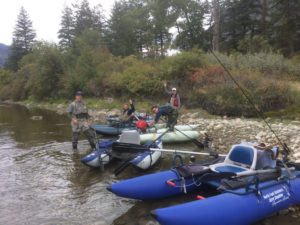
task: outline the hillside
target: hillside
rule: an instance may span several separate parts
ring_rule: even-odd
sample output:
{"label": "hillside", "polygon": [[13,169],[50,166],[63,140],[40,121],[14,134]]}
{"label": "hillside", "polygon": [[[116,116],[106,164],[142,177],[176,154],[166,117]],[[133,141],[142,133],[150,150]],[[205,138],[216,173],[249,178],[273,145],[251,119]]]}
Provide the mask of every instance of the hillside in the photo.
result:
{"label": "hillside", "polygon": [[8,55],[9,48],[10,47],[4,44],[0,43],[0,67],[4,67],[3,66]]}

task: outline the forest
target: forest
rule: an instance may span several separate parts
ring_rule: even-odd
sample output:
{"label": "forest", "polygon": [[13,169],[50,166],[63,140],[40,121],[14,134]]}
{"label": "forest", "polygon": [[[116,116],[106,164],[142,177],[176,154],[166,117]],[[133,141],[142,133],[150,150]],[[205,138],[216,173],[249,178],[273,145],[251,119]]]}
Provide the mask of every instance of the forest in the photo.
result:
{"label": "forest", "polygon": [[300,111],[300,2],[296,0],[214,0],[210,1],[196,0],[116,0],[109,16],[105,16],[100,5],[91,8],[88,0],[82,0],[64,8],[62,13],[60,28],[58,32],[59,44],[37,40],[35,31],[26,9],[21,8],[16,23],[9,55],[4,68],[0,69],[0,100],[8,100],[19,101],[29,99],[44,101],[51,99],[70,99],[77,90],[82,90],[86,96],[97,98],[110,97],[123,99],[132,98],[154,102],[161,98],[164,92],[163,83],[167,82],[169,86],[177,86],[185,107],[200,107],[213,114],[233,116],[255,116],[255,112],[221,65],[217,61],[211,52],[213,51],[248,94],[259,109],[265,112],[272,112],[281,110]]}

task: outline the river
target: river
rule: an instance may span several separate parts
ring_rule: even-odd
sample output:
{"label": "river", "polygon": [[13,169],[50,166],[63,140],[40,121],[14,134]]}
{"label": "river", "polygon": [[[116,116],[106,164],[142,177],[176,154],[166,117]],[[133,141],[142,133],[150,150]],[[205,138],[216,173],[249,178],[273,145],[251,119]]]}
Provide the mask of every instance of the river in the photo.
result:
{"label": "river", "polygon": [[[80,158],[90,152],[87,140],[81,139],[77,151],[73,151],[71,145],[71,131],[68,117],[59,115],[52,111],[37,109],[29,110],[25,107],[17,105],[0,104],[0,224],[11,224],[15,225],[24,224],[71,224],[116,225],[158,225],[148,214],[153,209],[194,199],[194,195],[153,202],[138,202],[120,198],[107,191],[105,187],[117,179],[113,174],[113,170],[117,167],[119,162],[114,162],[103,171],[88,168],[80,162]],[[151,169],[148,173],[164,168],[169,168],[171,164],[167,157]],[[119,178],[125,178],[141,175],[141,172],[129,167]],[[178,146],[194,151],[194,146],[190,145]],[[37,121],[33,116],[42,116]],[[167,146],[171,148],[176,146]]]}

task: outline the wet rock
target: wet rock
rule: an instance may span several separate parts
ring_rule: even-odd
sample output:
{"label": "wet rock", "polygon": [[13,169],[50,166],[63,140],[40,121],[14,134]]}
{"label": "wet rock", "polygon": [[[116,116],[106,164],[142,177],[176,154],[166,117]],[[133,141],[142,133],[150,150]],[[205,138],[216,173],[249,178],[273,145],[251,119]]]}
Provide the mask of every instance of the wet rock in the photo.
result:
{"label": "wet rock", "polygon": [[29,118],[32,120],[42,120],[43,118],[43,116],[33,116]]}
{"label": "wet rock", "polygon": [[[299,158],[300,160],[300,152],[298,152],[293,155],[295,158]],[[294,150],[295,152],[295,147]]]}
{"label": "wet rock", "polygon": [[272,225],[272,221],[270,219],[266,219],[260,223],[263,225]]}
{"label": "wet rock", "polygon": [[65,109],[65,106],[62,104],[58,104],[56,108],[59,109]]}
{"label": "wet rock", "polygon": [[118,109],[114,109],[110,110],[108,113],[107,111],[107,116],[116,116],[121,115],[121,111]]}
{"label": "wet rock", "polygon": [[287,215],[289,213],[289,209],[285,209],[278,212],[280,213],[277,214],[282,215]]}
{"label": "wet rock", "polygon": [[221,124],[217,124],[219,125],[214,126],[214,129],[218,130],[223,128],[223,125]]}
{"label": "wet rock", "polygon": [[293,213],[295,213],[297,210],[297,208],[295,207],[290,207],[288,210]]}
{"label": "wet rock", "polygon": [[189,117],[193,119],[197,118],[198,116],[199,118],[199,114],[200,113],[196,112],[189,115]]}

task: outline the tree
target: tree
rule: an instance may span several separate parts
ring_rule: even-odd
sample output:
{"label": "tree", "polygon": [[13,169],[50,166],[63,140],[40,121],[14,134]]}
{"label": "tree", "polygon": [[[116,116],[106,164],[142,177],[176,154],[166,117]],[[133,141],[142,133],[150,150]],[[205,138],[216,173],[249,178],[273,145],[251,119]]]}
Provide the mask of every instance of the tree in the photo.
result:
{"label": "tree", "polygon": [[142,55],[144,51],[148,51],[151,46],[152,40],[150,19],[149,10],[147,5],[144,1],[140,0],[131,0],[127,1],[117,1],[114,5],[112,11],[111,17],[108,23],[108,28],[107,41],[109,44],[109,48],[111,52],[115,55],[120,56],[126,56],[134,54],[137,55]]}
{"label": "tree", "polygon": [[77,37],[81,35],[83,31],[88,29],[91,30],[95,30],[100,32],[102,28],[101,13],[99,7],[95,7],[94,9],[91,8],[88,1],[87,0],[83,0],[79,3],[77,3],[73,5],[75,22],[74,27],[75,36]]}
{"label": "tree", "polygon": [[179,14],[179,11],[177,7],[175,7],[175,1],[173,0],[163,0],[165,1],[157,0],[148,0],[148,3],[150,11],[151,23],[153,27],[152,27],[154,47],[155,47],[155,52],[156,56],[164,56],[171,42],[171,37],[170,28],[174,27],[174,26]]}
{"label": "tree", "polygon": [[13,34],[13,38],[12,45],[10,49],[10,53],[9,57],[7,61],[7,68],[8,68],[15,71],[19,68],[18,64],[22,57],[31,52],[33,43],[34,43],[36,35],[35,31],[33,30],[32,23],[30,19],[28,14],[24,8],[25,7],[21,7],[21,8]]}
{"label": "tree", "polygon": [[213,0],[212,3],[212,15],[214,24],[213,25],[213,34],[212,45],[212,49],[215,51],[219,51],[220,49],[219,43],[220,41],[220,4],[219,0]]}
{"label": "tree", "polygon": [[63,11],[62,19],[60,24],[61,26],[61,28],[58,33],[58,38],[60,39],[59,43],[62,48],[66,48],[71,47],[75,36],[74,26],[74,22],[73,11],[71,8],[67,7],[65,7]]}
{"label": "tree", "polygon": [[181,49],[185,50],[189,50],[195,47],[199,47],[203,48],[206,44],[206,34],[205,30],[203,26],[204,24],[205,15],[208,11],[208,5],[206,2],[202,2],[198,0],[177,0],[176,4],[180,13],[176,23],[178,34],[175,40],[175,45]]}
{"label": "tree", "polygon": [[279,49],[286,55],[290,55],[300,50],[300,46],[299,42],[300,36],[300,5],[298,0],[270,0],[270,12],[272,28],[272,32],[271,43]]}
{"label": "tree", "polygon": [[[107,69],[107,67],[112,66],[106,61],[109,61],[111,57],[107,52],[106,48],[101,44],[102,40],[100,33],[94,30],[85,30],[79,37],[74,38],[74,45],[71,50],[67,52],[64,61],[68,63],[65,67],[65,71],[66,77],[65,82],[65,90],[62,91],[67,95],[73,93],[77,90],[83,90],[86,94],[90,94],[92,90],[88,86],[90,81],[97,78],[103,78]],[[106,67],[100,67],[106,63]]]}
{"label": "tree", "polygon": [[25,77],[27,76],[28,80],[25,86],[25,90],[27,90],[27,93],[32,96],[38,100],[49,98],[57,97],[61,88],[59,88],[59,82],[64,72],[63,69],[63,62],[61,53],[56,45],[44,42],[39,42],[34,45],[33,51],[29,54],[28,54],[21,60],[19,73]]}
{"label": "tree", "polygon": [[252,38],[253,36],[262,34],[263,28],[262,16],[264,12],[263,7],[261,0],[225,0],[221,5],[221,21],[222,21],[220,25],[221,29],[221,48],[228,51],[233,50],[237,50],[238,45],[239,41],[245,38]]}

